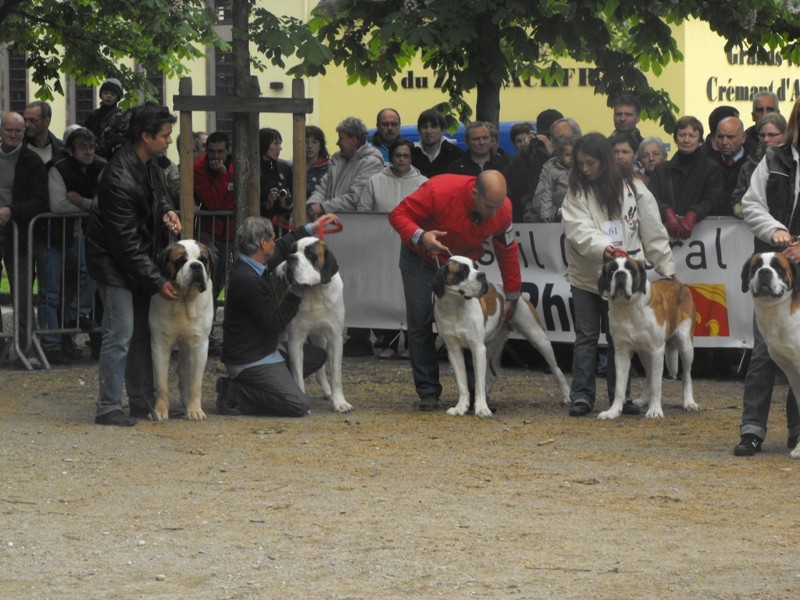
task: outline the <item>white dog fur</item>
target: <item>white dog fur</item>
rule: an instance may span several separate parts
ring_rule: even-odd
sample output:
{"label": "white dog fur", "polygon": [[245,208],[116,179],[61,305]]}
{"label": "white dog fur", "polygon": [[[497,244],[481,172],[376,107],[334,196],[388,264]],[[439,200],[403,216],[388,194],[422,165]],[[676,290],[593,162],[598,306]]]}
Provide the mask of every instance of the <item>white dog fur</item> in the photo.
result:
{"label": "white dog fur", "polygon": [[297,241],[292,251],[276,269],[275,276],[289,284],[298,284],[306,287],[297,315],[291,320],[286,330],[286,339],[291,371],[300,389],[305,391],[303,376],[303,345],[307,338],[313,343],[326,349],[328,354],[327,363],[331,373],[330,385],[323,367],[316,372],[317,380],[322,388],[324,397],[332,402],[333,409],[338,412],[348,412],[354,409],[344,398],[342,379],[343,338],[345,318],[345,309],[343,295],[343,284],[335,257],[324,242],[314,237],[304,237]]}
{"label": "white dog fur", "polygon": [[647,407],[646,418],[663,418],[662,401],[662,378],[665,354],[668,370],[673,377],[677,376],[679,355],[682,365],[682,393],[684,410],[700,410],[693,398],[691,371],[693,356],[693,333],[695,318],[694,302],[687,286],[671,278],[648,282],[643,262],[629,257],[621,257],[605,262],[598,284],[599,294],[608,296],[610,332],[614,340],[616,385],[612,407],[598,415],[598,419],[615,419],[622,413],[631,362],[634,352],[639,354],[646,372],[646,386],[640,399],[634,401],[638,407]]}
{"label": "white dog fur", "polygon": [[481,417],[492,417],[486,398],[497,378],[498,360],[504,345],[512,330],[523,335],[545,358],[559,387],[564,404],[569,404],[569,386],[556,362],[552,346],[541,325],[535,309],[528,300],[521,299],[508,324],[503,324],[503,312],[505,296],[501,287],[487,282],[486,275],[476,269],[472,260],[462,256],[453,256],[437,270],[431,283],[435,295],[434,314],[438,333],[444,339],[456,378],[459,396],[458,403],[446,412],[451,415],[463,415],[468,411],[470,402],[463,348],[468,348],[472,353],[475,381],[474,414]]}
{"label": "white dog fur", "polygon": [[177,343],[179,350],[178,371],[180,398],[190,420],[205,420],[205,415],[201,405],[202,382],[207,359],[209,338],[214,316],[214,305],[211,281],[213,263],[210,251],[206,246],[193,240],[184,240],[170,245],[159,254],[157,261],[162,271],[180,292],[180,298],[174,302],[166,299],[157,294],[152,297],[149,312],[149,323],[151,334],[151,348],[156,390],[155,417],[161,421],[167,420],[169,413],[169,371],[172,346]]}

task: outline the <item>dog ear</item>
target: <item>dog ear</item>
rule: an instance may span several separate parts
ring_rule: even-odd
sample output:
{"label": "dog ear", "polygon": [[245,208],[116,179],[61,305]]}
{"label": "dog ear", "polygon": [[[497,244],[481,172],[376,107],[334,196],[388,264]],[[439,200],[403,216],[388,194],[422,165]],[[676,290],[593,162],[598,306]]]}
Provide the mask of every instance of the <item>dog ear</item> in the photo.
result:
{"label": "dog ear", "polygon": [[171,253],[172,245],[170,245],[158,252],[155,262],[161,273],[167,276],[169,280],[174,279],[175,275],[174,273],[168,271],[169,262],[169,258]]}
{"label": "dog ear", "polygon": [[445,273],[446,265],[441,267],[436,271],[434,275],[430,281],[430,286],[437,298],[441,298],[444,296],[445,288]]}
{"label": "dog ear", "polygon": [[326,247],[324,253],[324,260],[320,270],[321,283],[326,284],[330,282],[333,277],[339,270],[337,262],[332,252]]}
{"label": "dog ear", "polygon": [[788,261],[791,267],[792,281],[792,295],[794,296],[800,293],[800,268],[794,260],[790,259]]}
{"label": "dog ear", "polygon": [[639,279],[637,288],[640,293],[644,295],[646,292],[647,281],[648,281],[644,263],[639,261],[629,260],[628,262],[633,266],[630,270],[631,273],[636,273],[636,277]]}
{"label": "dog ear", "polygon": [[746,294],[749,290],[749,285],[751,277],[750,273],[753,262],[755,255],[753,255],[744,263],[743,268],[741,274],[742,292]]}
{"label": "dog ear", "polygon": [[216,254],[216,247],[210,247],[198,242],[202,252],[207,258],[208,263],[206,269],[209,280],[213,280],[213,276],[216,266],[217,257]]}
{"label": "dog ear", "polygon": [[602,296],[607,293],[610,289],[610,280],[609,273],[605,267],[601,269],[601,273],[598,282],[598,290],[600,295]]}

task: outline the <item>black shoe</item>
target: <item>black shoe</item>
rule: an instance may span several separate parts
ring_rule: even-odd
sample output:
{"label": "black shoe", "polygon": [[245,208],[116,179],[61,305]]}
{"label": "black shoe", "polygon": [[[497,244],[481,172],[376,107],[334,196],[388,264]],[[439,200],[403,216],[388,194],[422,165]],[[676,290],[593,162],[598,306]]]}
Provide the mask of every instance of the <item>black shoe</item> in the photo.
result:
{"label": "black shoe", "polygon": [[623,405],[622,410],[622,414],[629,415],[640,415],[641,413],[640,407],[635,404],[632,400],[626,400]]}
{"label": "black shoe", "polygon": [[424,396],[420,399],[418,407],[420,411],[427,412],[434,411],[438,410],[439,406],[439,398],[434,395],[428,395]]}
{"label": "black shoe", "polygon": [[372,344],[368,338],[358,337],[352,337],[346,341],[343,346],[343,356],[348,357],[355,357],[374,356]]}
{"label": "black shoe", "polygon": [[242,413],[238,400],[238,386],[228,377],[222,376],[217,379],[216,386],[217,398],[216,403],[218,415],[241,415]]}
{"label": "black shoe", "polygon": [[798,436],[794,435],[796,436],[789,436],[787,439],[787,447],[790,449],[794,449],[797,445],[799,440]]}
{"label": "black shoe", "polygon": [[742,434],[739,444],[734,447],[733,454],[736,456],[752,456],[761,451],[762,441],[764,441],[754,434]]}
{"label": "black shoe", "polygon": [[45,350],[45,356],[48,362],[52,365],[68,365],[71,361],[69,356],[60,349],[53,349],[51,350]]}
{"label": "black shoe", "polygon": [[127,417],[122,410],[117,409],[105,414],[96,416],[95,419],[95,424],[103,425],[127,427],[128,426],[132,426],[137,424],[137,419]]}
{"label": "black shoe", "polygon": [[579,401],[572,403],[569,409],[569,415],[576,417],[584,416],[592,411],[592,406],[587,403],[583,401]]}

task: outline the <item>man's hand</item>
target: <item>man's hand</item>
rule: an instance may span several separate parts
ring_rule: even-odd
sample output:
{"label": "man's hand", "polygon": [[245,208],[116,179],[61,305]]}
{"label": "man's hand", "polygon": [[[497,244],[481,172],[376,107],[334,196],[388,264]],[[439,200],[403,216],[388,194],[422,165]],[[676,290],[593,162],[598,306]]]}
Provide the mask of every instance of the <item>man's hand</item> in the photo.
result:
{"label": "man's hand", "polygon": [[421,244],[426,250],[432,254],[437,255],[442,252],[450,253],[449,248],[438,241],[438,237],[446,236],[447,232],[434,230],[424,232],[421,238]]}
{"label": "man's hand", "polygon": [[516,310],[517,305],[519,298],[516,298],[512,300],[506,299],[504,303],[503,314],[503,322],[506,323],[512,318]]}
{"label": "man's hand", "polygon": [[159,295],[168,300],[173,301],[178,299],[179,295],[177,290],[171,282],[167,281],[162,287],[159,291]]}
{"label": "man's hand", "polygon": [[220,174],[223,174],[227,172],[227,168],[225,164],[225,161],[221,160],[209,160],[208,163],[211,170],[216,172]]}
{"label": "man's hand", "polygon": [[84,202],[84,198],[78,193],[74,191],[69,191],[66,196],[67,200],[74,205],[78,207],[82,207]]}
{"label": "man's hand", "polygon": [[4,225],[11,220],[11,212],[9,207],[2,207],[0,210],[0,225]]}
{"label": "man's hand", "polygon": [[339,226],[341,223],[337,215],[329,213],[318,218],[310,224],[312,234],[313,233],[316,233],[323,229],[330,224],[333,223]]}
{"label": "man's hand", "polygon": [[313,203],[307,205],[306,209],[309,220],[314,221],[323,215],[323,210],[321,204],[317,203]]}
{"label": "man's hand", "polygon": [[164,215],[163,220],[166,225],[173,233],[178,234],[182,233],[182,226],[179,218],[177,214],[174,210],[170,210]]}

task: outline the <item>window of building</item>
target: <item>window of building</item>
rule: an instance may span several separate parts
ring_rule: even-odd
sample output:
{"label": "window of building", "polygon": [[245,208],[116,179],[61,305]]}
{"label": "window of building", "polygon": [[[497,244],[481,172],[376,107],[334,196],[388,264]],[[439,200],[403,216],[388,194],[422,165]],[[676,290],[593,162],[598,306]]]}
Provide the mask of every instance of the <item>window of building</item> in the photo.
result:
{"label": "window of building", "polygon": [[215,11],[217,15],[217,25],[228,25],[232,24],[232,9],[230,0],[215,0]]}
{"label": "window of building", "polygon": [[84,123],[89,116],[93,111],[95,107],[95,99],[97,95],[97,90],[94,86],[80,85],[75,84],[74,90],[75,123]]}
{"label": "window of building", "polygon": [[27,105],[28,91],[28,83],[26,61],[25,55],[14,51],[13,49],[9,49],[8,55],[9,99],[9,106],[10,110],[22,113]]}
{"label": "window of building", "polygon": [[[214,92],[216,96],[223,97],[234,97],[233,57],[233,53],[229,52],[221,52],[217,51],[215,54],[215,65]],[[232,137],[233,125],[233,115],[229,112],[216,112],[216,130],[225,132]]]}

